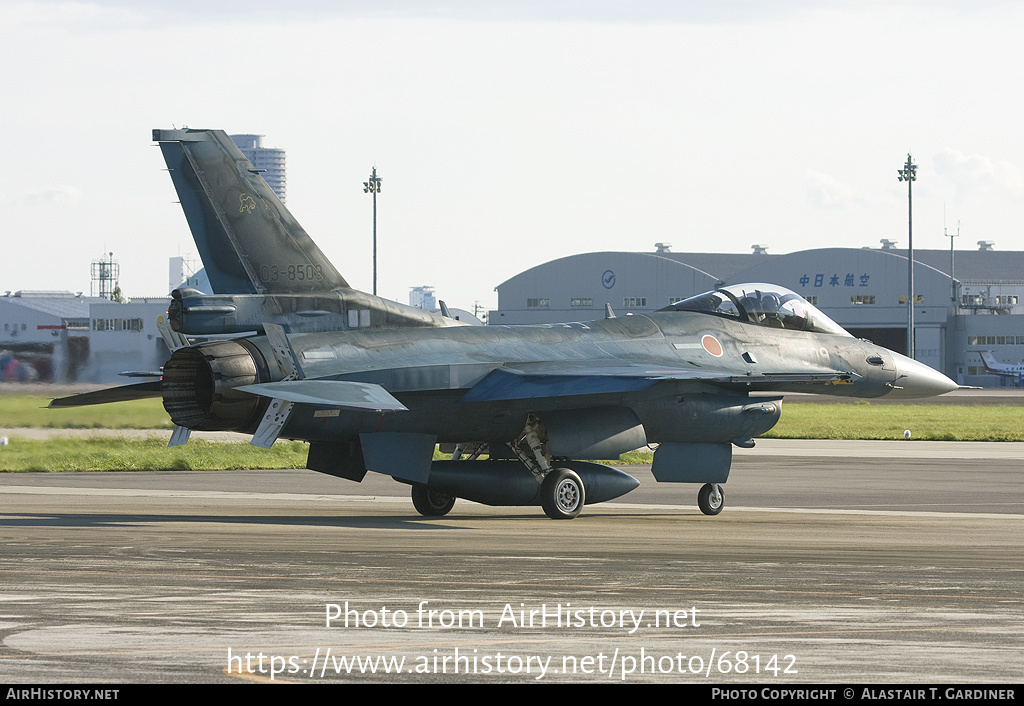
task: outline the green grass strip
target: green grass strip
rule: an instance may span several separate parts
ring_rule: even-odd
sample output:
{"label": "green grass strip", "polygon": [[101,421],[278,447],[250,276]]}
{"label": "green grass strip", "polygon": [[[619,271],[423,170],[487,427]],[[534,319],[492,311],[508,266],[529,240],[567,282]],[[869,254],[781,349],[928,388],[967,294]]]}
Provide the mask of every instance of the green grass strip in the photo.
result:
{"label": "green grass strip", "polygon": [[64,409],[47,409],[51,397],[32,395],[2,395],[0,399],[0,428],[55,428],[80,429],[101,428],[124,429],[172,429],[173,425],[159,398]]}
{"label": "green grass strip", "polygon": [[[818,404],[812,403],[784,404],[780,423],[765,436],[771,438],[840,439],[902,439],[905,430],[910,429],[912,439],[925,440],[992,441],[1024,441],[1024,407],[1003,406],[935,405],[883,405],[864,400],[851,404]],[[0,395],[0,428],[52,428],[171,429],[172,425],[158,398],[70,409],[53,410],[45,408],[51,398],[35,395]]]}
{"label": "green grass strip", "polygon": [[73,439],[27,440],[12,435],[7,446],[0,446],[0,471],[13,472],[110,471],[284,469],[305,467],[308,445],[302,442],[277,441],[271,449],[263,449],[244,443],[221,443],[193,440],[183,445],[168,448],[165,440],[157,439],[136,440],[94,437]]}
{"label": "green grass strip", "polygon": [[866,401],[851,404],[784,404],[780,422],[764,436],[768,438],[870,440],[884,440],[903,439],[905,430],[909,430],[913,440],[950,441],[1024,441],[1024,407],[1001,406],[901,405],[873,405]]}
{"label": "green grass strip", "polygon": [[[0,446],[0,471],[90,471],[267,469],[304,468],[308,447],[306,443],[279,441],[269,451],[241,443],[213,443],[195,439],[182,446],[168,448],[164,439],[133,440],[107,437],[59,438],[41,441],[21,440],[14,432],[7,446]],[[764,437],[794,439],[892,440],[904,438],[904,430],[910,430],[912,440],[989,441],[1024,441],[1024,407],[1004,406],[898,405],[875,405],[865,400],[852,404],[784,404],[781,422]],[[35,396],[0,396],[0,427],[166,429],[171,426],[159,400],[148,400],[60,411],[43,408],[50,398]],[[643,450],[623,455],[619,464],[651,463],[651,451]]]}

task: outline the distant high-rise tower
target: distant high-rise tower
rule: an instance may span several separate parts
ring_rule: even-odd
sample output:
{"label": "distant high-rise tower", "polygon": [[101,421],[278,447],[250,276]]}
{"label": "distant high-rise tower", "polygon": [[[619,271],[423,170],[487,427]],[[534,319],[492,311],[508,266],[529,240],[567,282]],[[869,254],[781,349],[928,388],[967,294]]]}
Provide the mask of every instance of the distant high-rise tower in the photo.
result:
{"label": "distant high-rise tower", "polygon": [[256,169],[263,170],[261,174],[267,183],[278,196],[282,202],[286,202],[286,153],[284,149],[268,148],[262,145],[263,135],[247,134],[229,136]]}
{"label": "distant high-rise tower", "polygon": [[437,303],[434,293],[434,288],[429,286],[410,287],[409,302],[411,306],[430,311],[437,310]]}

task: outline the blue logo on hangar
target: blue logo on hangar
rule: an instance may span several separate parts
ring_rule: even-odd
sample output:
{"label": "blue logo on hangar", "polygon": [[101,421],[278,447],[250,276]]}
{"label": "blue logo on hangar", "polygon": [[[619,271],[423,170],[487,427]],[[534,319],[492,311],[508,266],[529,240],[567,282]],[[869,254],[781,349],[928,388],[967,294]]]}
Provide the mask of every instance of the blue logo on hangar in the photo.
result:
{"label": "blue logo on hangar", "polygon": [[605,270],[602,276],[602,284],[606,289],[610,289],[614,287],[616,279],[615,273],[611,270]]}

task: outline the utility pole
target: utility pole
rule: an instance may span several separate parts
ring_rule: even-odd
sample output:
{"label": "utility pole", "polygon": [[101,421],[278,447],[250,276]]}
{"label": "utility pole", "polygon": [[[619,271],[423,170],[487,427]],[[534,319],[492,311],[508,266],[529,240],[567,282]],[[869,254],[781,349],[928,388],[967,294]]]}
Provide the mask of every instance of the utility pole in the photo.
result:
{"label": "utility pole", "polygon": [[958,221],[956,234],[947,232],[944,225],[944,234],[950,238],[950,266],[951,288],[951,297],[954,307],[956,307],[957,303],[954,260],[954,239],[960,235],[960,222]]}
{"label": "utility pole", "polygon": [[907,354],[911,359],[915,359],[914,328],[914,261],[912,231],[912,184],[916,179],[917,165],[913,163],[911,156],[908,152],[906,163],[902,169],[898,170],[899,181],[906,181],[908,185],[908,317]]}
{"label": "utility pole", "polygon": [[373,295],[377,296],[377,217],[376,196],[381,190],[381,178],[377,176],[376,167],[374,166],[368,181],[363,183],[364,187],[364,193],[373,193]]}

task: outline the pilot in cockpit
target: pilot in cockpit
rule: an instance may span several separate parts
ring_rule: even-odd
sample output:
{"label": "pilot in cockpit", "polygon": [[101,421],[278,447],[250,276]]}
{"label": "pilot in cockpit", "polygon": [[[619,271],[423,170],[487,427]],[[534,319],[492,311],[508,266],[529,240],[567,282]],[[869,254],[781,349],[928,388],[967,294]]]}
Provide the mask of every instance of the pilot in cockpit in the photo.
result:
{"label": "pilot in cockpit", "polygon": [[781,302],[779,297],[773,293],[767,293],[762,298],[760,302],[761,313],[762,317],[761,321],[768,326],[775,328],[785,328],[780,311]]}
{"label": "pilot in cockpit", "polygon": [[756,296],[747,295],[741,298],[739,302],[747,316],[747,320],[752,323],[762,323],[764,316],[761,306],[761,303]]}

